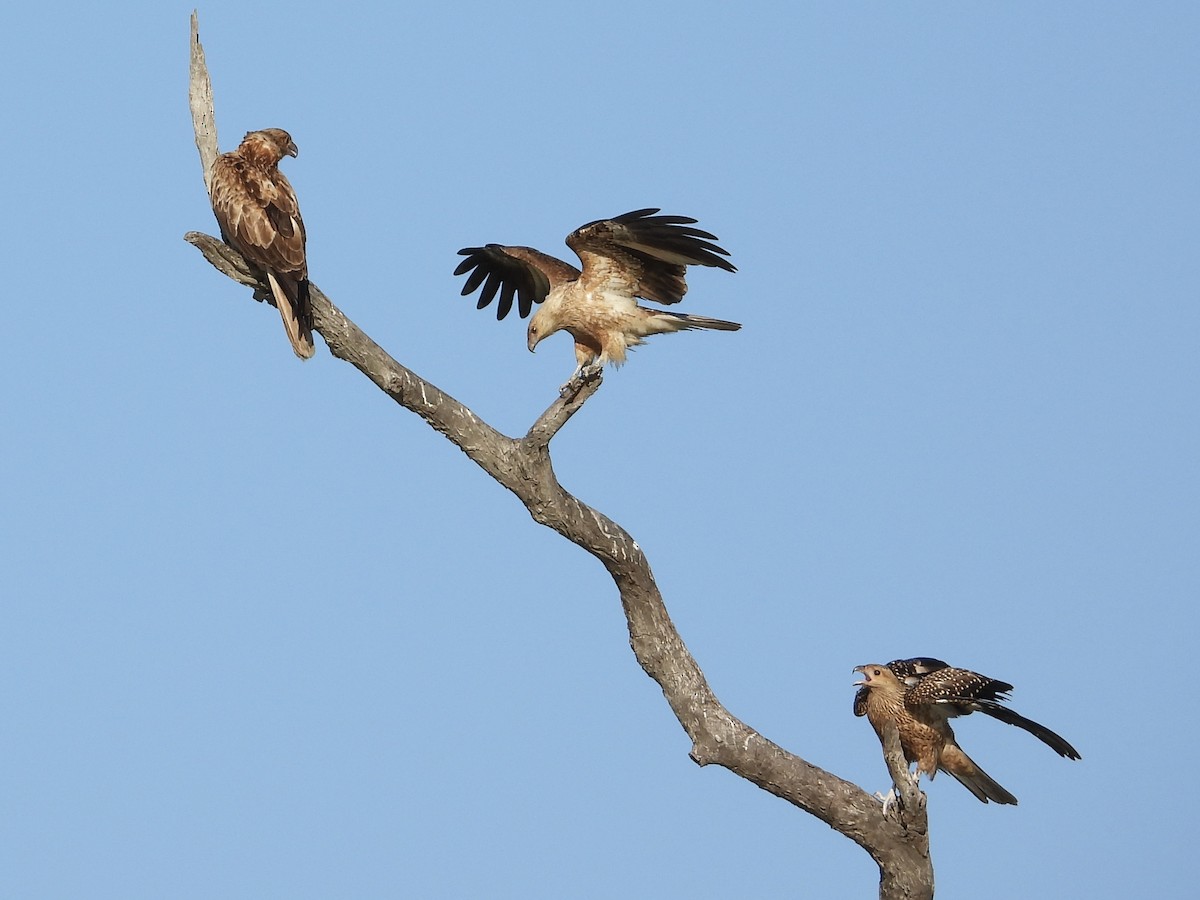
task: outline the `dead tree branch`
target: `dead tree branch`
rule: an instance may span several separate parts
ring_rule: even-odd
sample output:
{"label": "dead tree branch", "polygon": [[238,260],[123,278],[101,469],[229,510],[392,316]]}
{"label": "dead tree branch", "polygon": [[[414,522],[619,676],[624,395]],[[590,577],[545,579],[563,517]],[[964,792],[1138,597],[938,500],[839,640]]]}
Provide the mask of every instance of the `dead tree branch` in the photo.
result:
{"label": "dead tree branch", "polygon": [[196,145],[200,154],[206,191],[209,189],[211,168],[218,155],[218,143],[214,111],[213,93],[202,46],[199,38],[197,13],[194,9],[191,18],[191,43],[189,89],[189,104],[193,121]]}
{"label": "dead tree branch", "polygon": [[[863,847],[881,868],[880,897],[886,900],[927,900],[933,893],[924,808],[907,794],[901,811],[884,816],[880,802],[859,787],[813,765],[778,746],[733,716],[717,699],[672,622],[643,551],[624,529],[568,492],[557,482],[549,452],[549,441],[600,387],[600,378],[575,383],[538,418],[523,438],[509,438],[482,421],[466,406],[401,365],[352,322],[315,285],[310,288],[314,323],[334,357],[349,362],[398,404],[423,418],[522,502],[536,522],[553,529],[600,560],[616,583],[627,620],[631,647],[639,664],[659,685],[671,709],[692,742],[690,757],[700,765],[718,764],[818,818]],[[209,79],[194,12],[192,20],[190,100],[197,144],[206,180],[217,151],[215,120]],[[185,236],[217,270],[241,284],[265,291],[253,268],[233,249],[212,236],[192,231]]]}

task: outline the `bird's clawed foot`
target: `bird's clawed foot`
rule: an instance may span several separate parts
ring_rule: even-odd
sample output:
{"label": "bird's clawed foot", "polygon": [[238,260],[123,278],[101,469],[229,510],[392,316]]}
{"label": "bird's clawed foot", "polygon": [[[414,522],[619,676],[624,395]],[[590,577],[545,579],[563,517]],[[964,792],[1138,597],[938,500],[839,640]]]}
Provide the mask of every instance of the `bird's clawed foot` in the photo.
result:
{"label": "bird's clawed foot", "polygon": [[884,817],[888,816],[889,811],[893,806],[897,808],[902,808],[903,804],[901,799],[894,787],[885,795],[876,792],[874,796],[882,801],[882,810]]}
{"label": "bird's clawed foot", "polygon": [[603,370],[603,365],[594,361],[578,368],[572,376],[560,389],[560,396],[564,399],[568,399],[579,393],[584,385],[600,378]]}
{"label": "bird's clawed foot", "polygon": [[[873,795],[882,802],[882,812],[886,818],[892,809],[901,814],[905,808],[904,796],[905,792],[897,782],[885,795],[877,792]],[[918,808],[924,808],[927,801],[927,795],[919,789],[920,770],[905,772],[915,790]]]}

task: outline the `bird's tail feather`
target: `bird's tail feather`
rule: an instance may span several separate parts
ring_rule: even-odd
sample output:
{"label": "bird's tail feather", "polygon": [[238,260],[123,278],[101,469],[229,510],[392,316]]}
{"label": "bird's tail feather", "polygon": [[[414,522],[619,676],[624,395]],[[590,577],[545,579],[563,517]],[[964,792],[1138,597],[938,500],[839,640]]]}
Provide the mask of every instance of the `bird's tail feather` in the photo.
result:
{"label": "bird's tail feather", "polygon": [[311,311],[309,305],[307,280],[298,280],[268,272],[267,276],[288,338],[296,355],[302,359],[309,359],[315,355],[315,346],[312,335]]}
{"label": "bird's tail feather", "polygon": [[944,749],[939,770],[948,772],[982,802],[986,803],[990,801],[1000,804],[1017,805],[1017,798],[996,782],[960,749],[952,745]]}
{"label": "bird's tail feather", "polygon": [[975,700],[980,711],[1005,723],[1019,727],[1033,735],[1064,757],[1071,759],[1081,759],[1079,752],[1061,736],[1038,723],[1024,717],[1005,706],[989,700]]}
{"label": "bird's tail feather", "polygon": [[741,329],[741,324],[735,322],[702,316],[670,312],[659,312],[658,318],[671,321],[674,326],[672,330],[710,329],[728,331],[736,331]]}

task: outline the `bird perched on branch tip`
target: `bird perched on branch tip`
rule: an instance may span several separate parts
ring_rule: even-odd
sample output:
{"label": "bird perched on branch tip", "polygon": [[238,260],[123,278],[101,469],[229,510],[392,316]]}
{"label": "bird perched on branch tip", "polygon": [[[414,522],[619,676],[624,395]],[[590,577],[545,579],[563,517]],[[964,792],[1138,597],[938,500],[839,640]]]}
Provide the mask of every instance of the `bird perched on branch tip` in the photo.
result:
{"label": "bird perched on branch tip", "polygon": [[981,801],[1015,805],[1018,799],[991,778],[959,747],[948,719],[979,712],[1031,733],[1057,753],[1069,759],[1081,759],[1080,754],[1063,737],[1003,705],[1013,685],[930,658],[920,657],[855,667],[854,671],[863,674],[854,701],[854,715],[866,716],[882,740],[885,727],[895,725],[906,761],[932,779],[938,771],[947,771]]}
{"label": "bird perched on branch tip", "polygon": [[653,335],[692,329],[740,330],[740,323],[638,306],[637,298],[668,305],[680,302],[687,290],[686,266],[702,265],[736,272],[714,235],[693,227],[697,220],[681,216],[657,215],[658,208],[648,208],[589,223],[570,233],[565,242],[580,258],[583,270],[529,247],[489,244],[458,251],[464,257],[453,274],[469,274],[462,290],[464,297],[481,288],[477,308],[485,308],[498,296],[497,319],[504,319],[516,299],[521,318],[528,317],[535,303],[542,304],[527,327],[527,346],[531,353],[542,340],[557,331],[567,331],[575,339],[576,374],[611,363],[617,367],[626,361],[626,351]]}
{"label": "bird perched on branch tip", "polygon": [[287,336],[296,355],[305,360],[315,354],[306,255],[306,233],[294,190],[277,165],[284,156],[297,156],[298,150],[289,133],[276,127],[247,133],[237,150],[220,155],[213,165],[210,182],[210,200],[224,240],[264,274],[271,291],[272,302],[279,310]]}

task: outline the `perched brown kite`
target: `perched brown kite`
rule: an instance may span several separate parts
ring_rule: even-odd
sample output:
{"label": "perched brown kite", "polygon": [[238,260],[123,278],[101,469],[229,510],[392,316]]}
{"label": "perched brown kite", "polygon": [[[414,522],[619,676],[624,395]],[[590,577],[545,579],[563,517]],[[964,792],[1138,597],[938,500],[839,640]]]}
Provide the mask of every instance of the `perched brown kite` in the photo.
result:
{"label": "perched brown kite", "polygon": [[211,174],[210,197],[223,239],[265,274],[294,352],[304,360],[315,354],[313,338],[305,244],[305,231],[294,190],[277,165],[284,155],[296,157],[298,151],[289,134],[281,129],[272,128],[248,133],[236,151],[223,154],[215,161]]}
{"label": "perched brown kite", "polygon": [[856,667],[854,671],[864,675],[854,701],[854,714],[867,717],[882,740],[885,726],[890,723],[896,727],[907,763],[917,762],[917,777],[922,771],[932,779],[939,770],[949,772],[981,801],[1016,805],[1017,799],[978,767],[958,746],[948,719],[978,711],[1027,731],[1068,759],[1081,759],[1080,754],[1061,736],[1001,705],[1014,686],[964,669],[959,669],[933,658],[914,658]]}
{"label": "perched brown kite", "polygon": [[637,304],[636,298],[667,304],[679,303],[686,292],[686,267],[695,264],[736,271],[713,234],[691,227],[697,220],[680,216],[654,215],[660,211],[652,207],[589,223],[571,233],[565,241],[581,260],[582,270],[529,247],[490,245],[459,250],[466,258],[456,267],[455,276],[470,272],[462,291],[464,297],[483,285],[477,308],[487,307],[499,292],[497,319],[506,317],[516,296],[521,318],[528,317],[534,303],[542,304],[528,324],[527,345],[531,353],[542,339],[563,329],[574,337],[578,374],[586,367],[625,363],[627,349],[642,344],[647,336],[690,329],[739,330],[740,323],[645,308]]}

